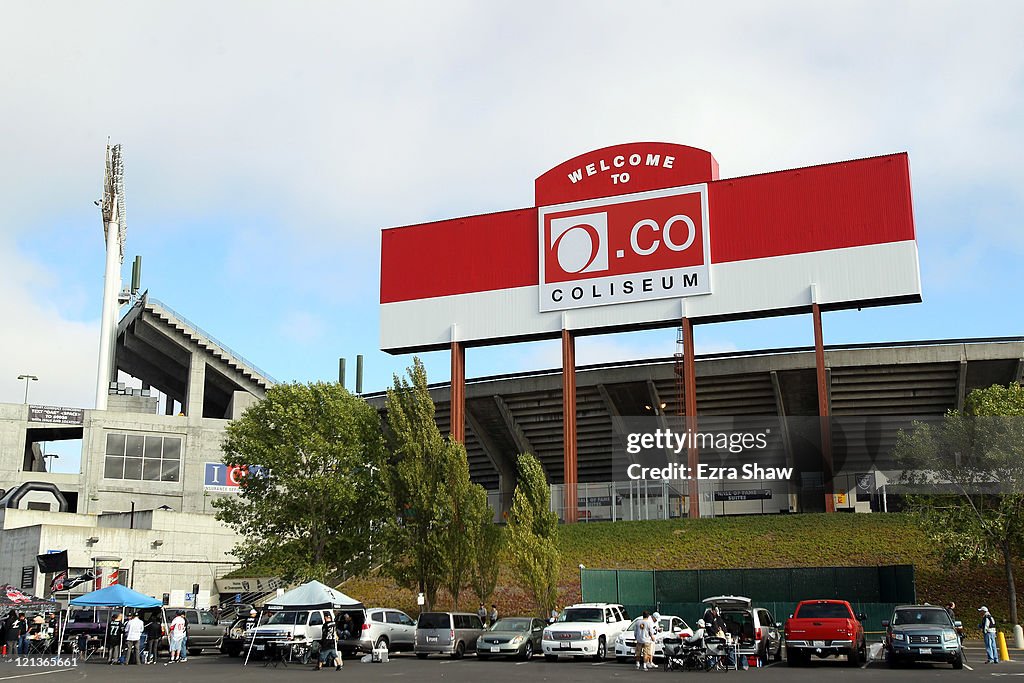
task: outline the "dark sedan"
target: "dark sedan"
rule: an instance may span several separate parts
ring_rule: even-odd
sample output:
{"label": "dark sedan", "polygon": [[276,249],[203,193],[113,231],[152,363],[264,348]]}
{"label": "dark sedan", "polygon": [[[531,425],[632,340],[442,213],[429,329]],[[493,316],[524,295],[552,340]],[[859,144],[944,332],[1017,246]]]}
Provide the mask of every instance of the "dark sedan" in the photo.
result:
{"label": "dark sedan", "polygon": [[541,651],[541,640],[545,622],[539,619],[526,617],[509,617],[500,619],[478,638],[476,650],[478,659],[485,660],[492,656],[514,656],[527,661],[537,652]]}
{"label": "dark sedan", "polygon": [[948,611],[942,607],[927,605],[923,606],[897,606],[890,620],[882,623],[886,628],[885,644],[886,660],[890,667],[895,667],[905,662],[918,661],[943,662],[949,663],[956,669],[963,669],[963,650],[956,630],[960,623],[953,621]]}

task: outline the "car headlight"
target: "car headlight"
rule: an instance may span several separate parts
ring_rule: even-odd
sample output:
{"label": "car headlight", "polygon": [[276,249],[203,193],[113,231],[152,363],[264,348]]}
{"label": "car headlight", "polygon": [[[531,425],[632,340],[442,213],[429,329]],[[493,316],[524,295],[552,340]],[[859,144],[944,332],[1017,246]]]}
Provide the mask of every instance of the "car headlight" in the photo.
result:
{"label": "car headlight", "polygon": [[594,640],[597,636],[596,630],[590,629],[592,630],[588,630],[582,631],[581,635],[583,640]]}
{"label": "car headlight", "polygon": [[898,641],[904,641],[906,636],[902,633],[893,633],[892,635],[892,639]]}
{"label": "car headlight", "polygon": [[615,640],[616,644],[620,644],[624,643],[624,635],[625,634],[621,633],[617,635]]}
{"label": "car headlight", "polygon": [[958,639],[957,634],[953,631],[945,631],[943,634],[944,641],[949,642],[957,641]]}
{"label": "car headlight", "polygon": [[522,643],[524,639],[522,635],[518,635],[511,639],[510,644],[515,645],[517,645]]}
{"label": "car headlight", "polygon": [[542,638],[544,640],[553,640],[551,633],[552,632],[546,629],[543,631]]}

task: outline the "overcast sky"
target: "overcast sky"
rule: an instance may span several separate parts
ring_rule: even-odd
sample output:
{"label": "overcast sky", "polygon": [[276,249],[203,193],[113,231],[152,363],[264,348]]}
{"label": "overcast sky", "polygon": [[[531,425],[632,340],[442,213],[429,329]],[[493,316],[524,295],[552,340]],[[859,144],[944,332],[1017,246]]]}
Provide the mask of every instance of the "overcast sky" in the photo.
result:
{"label": "overcast sky", "polygon": [[[534,178],[567,158],[602,146],[641,140],[670,141],[710,150],[727,177],[904,151],[910,154],[925,303],[825,315],[826,343],[1022,334],[1024,92],[1024,3],[1000,2],[450,2],[75,2],[6,3],[0,28],[0,203],[0,402],[22,402],[21,372],[35,374],[30,402],[92,408],[104,260],[99,198],[106,138],[125,147],[128,231],[125,279],[135,253],[143,256],[143,286],[161,300],[280,380],[336,379],[338,358],[366,354],[366,391],[380,390],[412,360],[380,353],[378,321],[379,236],[381,227],[531,206]],[[810,316],[697,327],[697,351],[812,344]],[[555,367],[560,357],[557,341],[468,351],[467,376]],[[666,331],[585,338],[578,343],[578,362],[671,355],[676,332]],[[448,379],[447,353],[426,355],[431,381]]]}

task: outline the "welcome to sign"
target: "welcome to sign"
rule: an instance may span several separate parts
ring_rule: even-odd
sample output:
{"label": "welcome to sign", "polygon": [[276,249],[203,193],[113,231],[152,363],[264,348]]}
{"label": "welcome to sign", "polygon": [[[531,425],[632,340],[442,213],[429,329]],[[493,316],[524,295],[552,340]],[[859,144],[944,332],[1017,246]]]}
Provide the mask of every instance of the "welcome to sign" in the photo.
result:
{"label": "welcome to sign", "polygon": [[696,323],[809,312],[813,303],[826,310],[921,301],[921,290],[907,155],[903,153],[730,179],[719,179],[719,166],[709,152],[681,145],[647,142],[612,146],[575,157],[542,174],[535,182],[536,207],[382,230],[381,262],[381,349],[397,353],[447,348],[454,341],[473,345],[558,337],[565,329],[577,334],[678,325],[682,316]]}

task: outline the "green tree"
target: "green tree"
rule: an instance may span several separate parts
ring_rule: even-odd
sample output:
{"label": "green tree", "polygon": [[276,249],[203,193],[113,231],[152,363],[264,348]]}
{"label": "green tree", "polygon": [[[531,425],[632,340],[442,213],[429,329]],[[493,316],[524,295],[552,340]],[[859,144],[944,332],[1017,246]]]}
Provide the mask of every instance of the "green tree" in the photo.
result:
{"label": "green tree", "polygon": [[481,603],[486,603],[494,592],[499,577],[500,559],[504,548],[505,538],[502,528],[493,522],[494,512],[487,502],[486,492],[482,497],[478,496],[471,501],[471,517],[473,521],[471,551],[472,556],[471,587],[474,594]]}
{"label": "green tree", "polygon": [[470,481],[467,455],[463,445],[449,438],[445,443],[444,454],[447,486],[450,508],[446,511],[449,516],[448,522],[443,526],[444,545],[448,554],[447,569],[444,579],[444,585],[453,599],[453,609],[458,610],[461,591],[469,580],[473,564],[472,530],[475,525],[475,504],[482,495],[486,506],[486,492],[479,486]]}
{"label": "green tree", "polygon": [[386,511],[380,472],[384,465],[384,450],[378,414],[373,408],[335,383],[292,384],[272,386],[263,400],[247,409],[241,418],[229,423],[222,447],[225,465],[260,469],[262,475],[251,474],[242,478],[238,495],[222,497],[213,502],[218,517],[243,538],[233,551],[243,565],[276,572],[287,580],[331,580],[364,570],[370,563],[375,540]]}
{"label": "green tree", "polygon": [[385,541],[388,548],[389,559],[384,570],[402,586],[417,589],[424,594],[427,610],[432,609],[438,590],[448,574],[449,565],[448,538],[445,527],[450,517],[450,492],[448,486],[447,446],[434,420],[434,404],[430,397],[425,369],[420,358],[414,358],[413,366],[407,370],[407,378],[394,377],[394,386],[386,392],[387,436],[392,452],[392,465],[389,469],[388,483],[393,514],[385,529]]}
{"label": "green tree", "polygon": [[1004,566],[1011,624],[1018,624],[1016,592],[1013,564],[1024,545],[1024,389],[1014,382],[1008,388],[998,385],[970,392],[963,411],[949,411],[938,424],[916,424],[912,433],[899,433],[893,456],[904,471],[900,481],[913,493],[906,497],[909,508],[918,514],[924,527],[942,550],[947,566],[962,562],[978,563],[1001,561]]}
{"label": "green tree", "polygon": [[524,581],[541,615],[546,616],[556,604],[560,556],[557,545],[557,515],[550,511],[550,490],[539,460],[529,453],[518,456],[518,484],[514,493],[506,531],[508,544],[507,551],[515,568]]}

